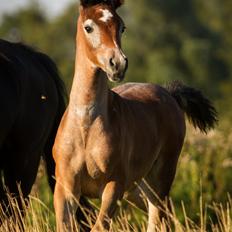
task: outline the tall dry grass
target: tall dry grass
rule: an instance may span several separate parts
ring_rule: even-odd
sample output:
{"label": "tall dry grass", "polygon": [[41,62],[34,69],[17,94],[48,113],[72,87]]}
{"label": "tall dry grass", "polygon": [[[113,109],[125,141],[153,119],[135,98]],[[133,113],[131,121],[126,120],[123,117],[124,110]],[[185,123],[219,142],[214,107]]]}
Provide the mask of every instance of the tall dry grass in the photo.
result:
{"label": "tall dry grass", "polygon": [[0,229],[1,232],[19,232],[23,231],[32,232],[37,232],[48,231],[46,232],[54,231],[55,228],[53,223],[51,223],[54,219],[54,213],[38,198],[30,196],[28,200],[25,200],[21,197],[22,206],[23,210],[20,210],[19,204],[15,197],[13,197],[8,193],[8,200],[10,204],[7,208],[2,206],[0,208],[0,220],[1,224]]}
{"label": "tall dry grass", "polygon": [[[171,210],[166,212],[170,219],[167,227],[169,231],[186,232],[204,232],[208,231],[219,232],[228,232],[232,231],[232,202],[229,196],[226,206],[215,203],[206,207],[203,203],[201,197],[199,200],[199,223],[194,222],[187,214],[184,203],[182,201],[182,212],[184,216],[184,220],[182,223],[176,214],[174,203],[171,204]],[[35,197],[31,196],[27,202],[23,206],[25,214],[23,216],[15,199],[9,196],[10,205],[13,215],[10,219],[4,210],[0,209],[0,219],[3,223],[0,228],[0,232],[18,232],[22,231],[35,232],[50,232],[55,231],[54,218],[54,212],[49,209],[42,201]],[[129,209],[123,209],[122,204],[120,204],[119,209],[115,218],[112,223],[112,232],[146,232],[146,221],[147,215],[131,205]],[[210,209],[215,213],[216,217],[213,221],[208,212]],[[159,231],[163,232],[167,231],[164,226]],[[79,226],[75,225],[76,229]]]}

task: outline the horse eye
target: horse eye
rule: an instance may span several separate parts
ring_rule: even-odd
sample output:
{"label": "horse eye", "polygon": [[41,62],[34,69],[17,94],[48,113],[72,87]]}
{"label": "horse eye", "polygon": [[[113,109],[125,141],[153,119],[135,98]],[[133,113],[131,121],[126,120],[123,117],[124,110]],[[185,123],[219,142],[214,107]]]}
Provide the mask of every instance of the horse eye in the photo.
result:
{"label": "horse eye", "polygon": [[86,26],[84,27],[87,33],[92,33],[94,29],[93,28],[89,26]]}

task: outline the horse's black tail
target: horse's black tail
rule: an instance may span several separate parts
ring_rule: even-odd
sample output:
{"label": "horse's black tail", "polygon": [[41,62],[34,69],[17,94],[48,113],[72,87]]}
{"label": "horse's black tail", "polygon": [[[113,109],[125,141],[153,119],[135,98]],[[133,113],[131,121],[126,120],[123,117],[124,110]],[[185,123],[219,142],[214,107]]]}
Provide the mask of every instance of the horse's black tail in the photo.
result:
{"label": "horse's black tail", "polygon": [[208,133],[206,132],[211,129],[216,125],[218,121],[217,116],[217,112],[213,105],[212,104],[209,99],[208,99],[198,90],[184,85],[180,82],[179,81],[175,81],[173,82],[167,86],[167,89],[177,102],[180,107],[186,114],[189,120],[193,125],[196,129],[197,126],[202,132]]}
{"label": "horse's black tail", "polygon": [[55,176],[55,163],[52,154],[52,149],[55,139],[59,125],[66,108],[67,94],[64,82],[62,80],[60,77],[59,72],[55,63],[46,55],[42,53],[37,52],[37,57],[40,63],[46,70],[49,74],[49,75],[53,80],[55,84],[57,92],[58,100],[58,107],[54,121],[44,149],[43,157],[45,162],[49,185],[52,191],[54,191],[55,183],[54,174]]}

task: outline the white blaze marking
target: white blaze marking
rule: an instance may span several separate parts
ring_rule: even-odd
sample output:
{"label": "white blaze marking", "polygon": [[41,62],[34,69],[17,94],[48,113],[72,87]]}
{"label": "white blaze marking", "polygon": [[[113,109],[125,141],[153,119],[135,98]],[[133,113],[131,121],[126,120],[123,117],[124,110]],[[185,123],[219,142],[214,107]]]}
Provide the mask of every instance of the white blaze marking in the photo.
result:
{"label": "white blaze marking", "polygon": [[94,48],[97,48],[101,43],[100,35],[100,31],[98,26],[93,20],[89,19],[88,19],[83,23],[84,27],[89,26],[93,28],[93,32],[92,33],[88,33],[85,31],[86,36],[90,43]]}
{"label": "white blaze marking", "polygon": [[101,9],[103,15],[102,16],[99,20],[104,21],[102,22],[107,22],[109,20],[114,16],[112,14],[109,10],[105,9]]}
{"label": "white blaze marking", "polygon": [[88,26],[87,25],[92,27],[94,23],[94,21],[90,19],[88,19],[84,22],[84,26]]}

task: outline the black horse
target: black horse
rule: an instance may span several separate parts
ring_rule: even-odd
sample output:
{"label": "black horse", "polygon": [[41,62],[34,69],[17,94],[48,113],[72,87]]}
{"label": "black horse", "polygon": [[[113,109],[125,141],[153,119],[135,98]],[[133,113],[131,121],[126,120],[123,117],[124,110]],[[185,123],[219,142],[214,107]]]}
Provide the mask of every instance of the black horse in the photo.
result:
{"label": "black horse", "polygon": [[[41,156],[45,159],[49,184],[53,192],[55,184],[54,176],[55,174],[55,164],[52,155],[52,149],[59,124],[66,107],[65,103],[67,95],[64,84],[59,76],[57,68],[53,61],[46,55],[20,43],[11,43],[0,39],[0,171],[2,171],[2,176],[0,176],[0,203],[4,206],[8,206],[8,200],[5,189],[18,199],[19,207],[21,203],[19,196],[18,186],[19,184],[24,198],[28,197],[36,177]],[[82,226],[82,231],[88,231],[88,228],[84,226],[86,219],[81,210],[77,211],[77,218],[79,222],[84,222]],[[93,210],[87,201],[82,197],[80,203],[84,207]]]}
{"label": "black horse", "polygon": [[56,66],[50,58],[46,55],[36,51],[24,45],[11,43],[0,39],[0,168],[2,172],[2,177],[0,180],[0,201],[2,203],[7,201],[4,184],[7,188],[9,192],[18,197],[18,186],[19,184],[23,195],[26,198],[30,192],[36,177],[41,156],[45,159],[50,186],[53,190],[54,184],[54,162],[52,158],[52,148],[57,129],[61,118],[65,109],[65,100],[66,92],[63,83],[58,74]]}

